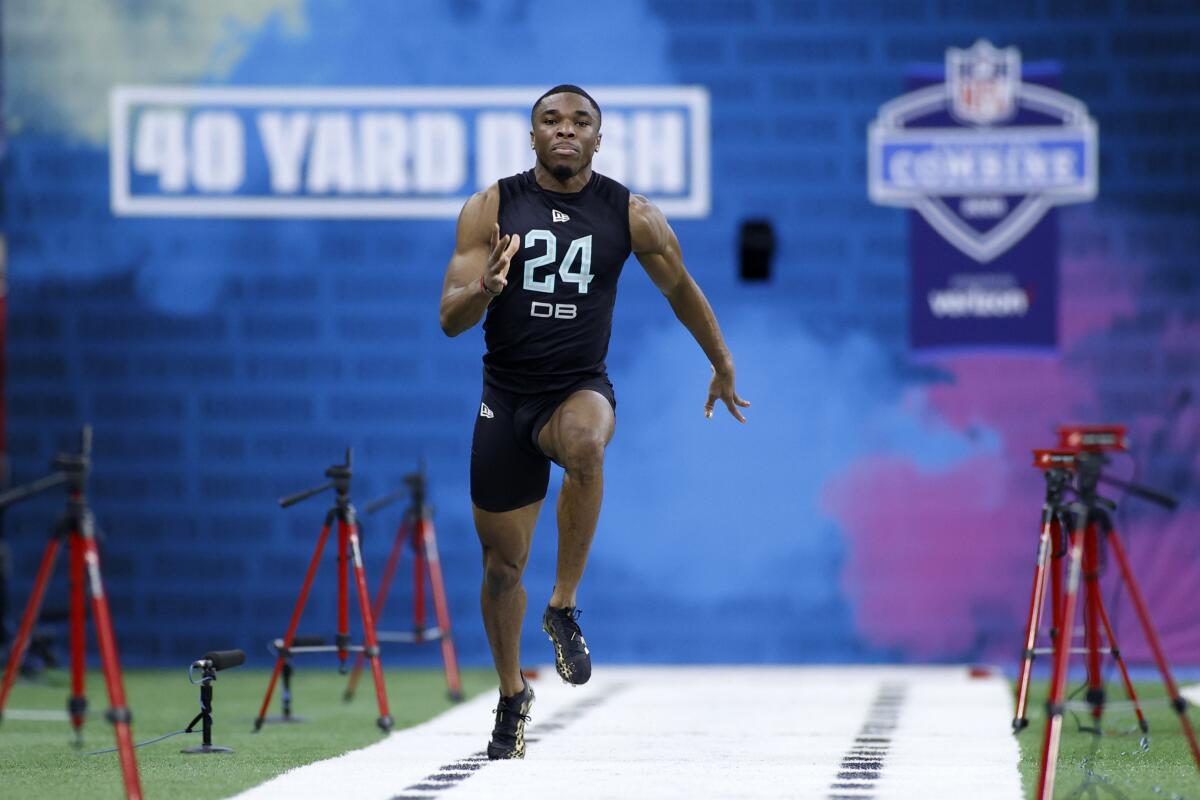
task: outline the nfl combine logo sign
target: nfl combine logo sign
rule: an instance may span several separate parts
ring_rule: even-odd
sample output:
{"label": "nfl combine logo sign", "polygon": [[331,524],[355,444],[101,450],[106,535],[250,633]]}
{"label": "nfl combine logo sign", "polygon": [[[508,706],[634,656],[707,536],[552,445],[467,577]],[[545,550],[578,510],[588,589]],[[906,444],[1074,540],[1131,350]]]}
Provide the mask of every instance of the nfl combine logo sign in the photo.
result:
{"label": "nfl combine logo sign", "polygon": [[[948,48],[939,76],[931,69],[918,70],[910,78],[911,91],[883,105],[868,131],[868,191],[874,203],[913,209],[909,243],[915,289],[926,288],[919,305],[914,303],[914,326],[922,326],[920,315],[963,320],[1029,320],[1039,330],[1006,324],[958,326],[962,336],[944,329],[925,339],[915,329],[913,346],[969,344],[1054,344],[1053,306],[1056,302],[1056,279],[1029,277],[1031,255],[1052,277],[1057,271],[1057,229],[1050,212],[1058,205],[1091,201],[1097,194],[1097,129],[1083,102],[1056,90],[1057,68],[1050,63],[1024,65],[1016,47],[998,49],[982,39],[968,49]],[[947,244],[953,255],[939,252]]]}
{"label": "nfl combine logo sign", "polygon": [[[869,130],[869,189],[873,202],[914,208],[947,240],[979,263],[990,261],[1014,246],[1054,205],[1090,201],[1097,192],[1096,126],[1082,103],[1053,89],[1021,82],[1021,60],[1016,48],[997,49],[982,40],[968,50],[949,48],[946,58],[946,82],[905,94],[883,106]],[[1024,124],[999,124],[1011,122],[1021,108],[1030,119]],[[957,125],[945,125],[946,111]]]}

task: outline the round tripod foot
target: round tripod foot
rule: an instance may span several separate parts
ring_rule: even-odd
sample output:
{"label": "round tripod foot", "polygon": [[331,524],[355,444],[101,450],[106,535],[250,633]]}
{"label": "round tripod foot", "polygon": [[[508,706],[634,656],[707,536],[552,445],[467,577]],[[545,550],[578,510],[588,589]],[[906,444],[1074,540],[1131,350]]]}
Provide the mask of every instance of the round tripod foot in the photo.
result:
{"label": "round tripod foot", "polygon": [[342,699],[343,703],[349,704],[353,701],[354,697],[354,692],[350,690],[346,690],[343,694]]}
{"label": "round tripod foot", "polygon": [[180,752],[184,754],[209,754],[234,753],[233,749],[228,747],[212,745],[198,745],[193,747],[182,749]]}
{"label": "round tripod foot", "polygon": [[392,729],[394,725],[394,721],[392,715],[384,715],[377,719],[377,724],[380,729],[386,733]]}
{"label": "round tripod foot", "polygon": [[264,717],[260,717],[255,719],[254,724],[254,734],[261,730],[264,723]]}
{"label": "round tripod foot", "polygon": [[448,694],[449,699],[453,702],[457,703],[463,701],[463,693],[460,691],[449,691]]}
{"label": "round tripod foot", "polygon": [[1029,724],[1028,720],[1024,718],[1014,718],[1012,725],[1013,733],[1018,734],[1026,728]]}

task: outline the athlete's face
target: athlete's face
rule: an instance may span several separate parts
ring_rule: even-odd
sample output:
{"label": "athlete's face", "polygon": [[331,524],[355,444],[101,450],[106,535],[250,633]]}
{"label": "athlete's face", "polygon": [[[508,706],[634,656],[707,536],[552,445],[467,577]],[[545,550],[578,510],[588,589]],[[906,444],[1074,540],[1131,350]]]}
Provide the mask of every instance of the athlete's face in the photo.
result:
{"label": "athlete's face", "polygon": [[533,116],[533,127],[531,141],[539,162],[558,180],[565,181],[590,165],[594,154],[598,149],[601,138],[596,110],[588,99],[573,93],[565,92],[545,97],[538,105]]}

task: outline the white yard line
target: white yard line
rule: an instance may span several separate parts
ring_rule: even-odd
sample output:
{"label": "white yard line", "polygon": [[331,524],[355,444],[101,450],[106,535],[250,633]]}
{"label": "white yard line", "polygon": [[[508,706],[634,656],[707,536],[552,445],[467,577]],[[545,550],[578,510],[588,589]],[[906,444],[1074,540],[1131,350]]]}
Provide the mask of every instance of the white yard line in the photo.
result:
{"label": "white yard line", "polygon": [[1193,684],[1193,685],[1182,687],[1180,690],[1181,695],[1193,705],[1200,706],[1200,684]]}
{"label": "white yard line", "polygon": [[607,798],[930,798],[1021,800],[1017,744],[1010,731],[1011,699],[1003,678],[969,678],[963,668],[893,667],[808,668],[804,667],[693,667],[601,668],[584,688],[565,687],[553,674],[534,683],[538,695],[527,732],[528,752],[525,761],[489,762],[481,758],[491,727],[495,695],[477,698],[423,725],[395,733],[371,747],[291,771],[240,796],[249,800],[296,800],[300,798],[488,798],[515,795],[525,800]]}
{"label": "white yard line", "polygon": [[14,709],[10,708],[4,710],[3,717],[7,720],[14,720],[44,722],[62,722],[71,720],[67,711],[55,710],[31,709]]}

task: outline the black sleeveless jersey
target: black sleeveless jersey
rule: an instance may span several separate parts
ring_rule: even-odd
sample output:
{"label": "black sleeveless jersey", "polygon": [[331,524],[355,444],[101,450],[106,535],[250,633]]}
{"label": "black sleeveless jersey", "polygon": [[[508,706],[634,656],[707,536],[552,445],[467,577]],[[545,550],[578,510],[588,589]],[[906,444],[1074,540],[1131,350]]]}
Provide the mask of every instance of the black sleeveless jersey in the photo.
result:
{"label": "black sleeveless jersey", "polygon": [[595,172],[586,186],[577,193],[558,193],[541,188],[531,170],[501,180],[498,219],[501,235],[516,234],[523,240],[511,263],[504,292],[491,302],[484,323],[487,352],[484,357],[485,382],[504,390],[523,393],[563,390],[581,379],[604,375],[619,273],[631,252],[628,188]]}

